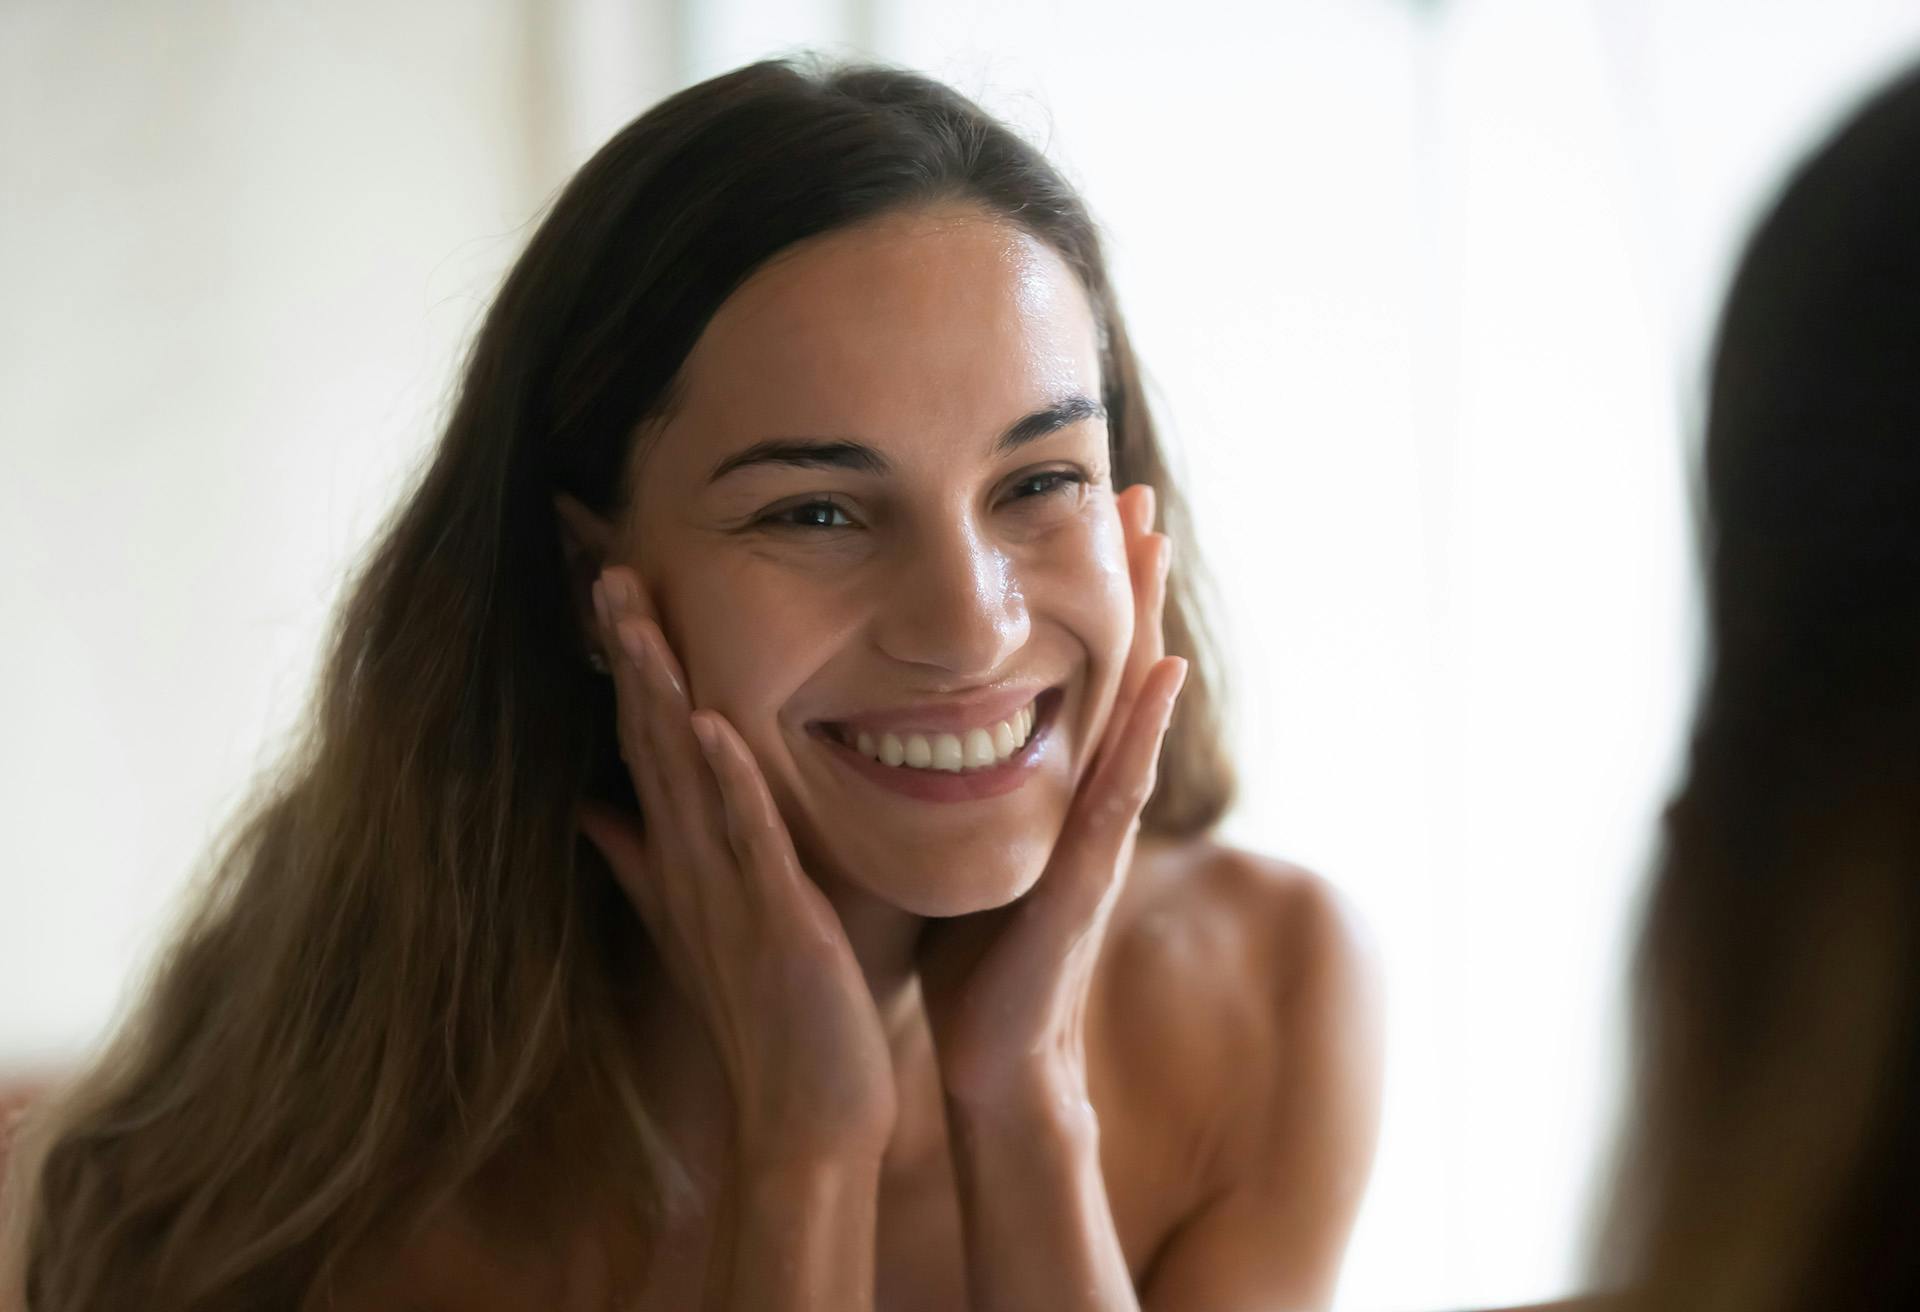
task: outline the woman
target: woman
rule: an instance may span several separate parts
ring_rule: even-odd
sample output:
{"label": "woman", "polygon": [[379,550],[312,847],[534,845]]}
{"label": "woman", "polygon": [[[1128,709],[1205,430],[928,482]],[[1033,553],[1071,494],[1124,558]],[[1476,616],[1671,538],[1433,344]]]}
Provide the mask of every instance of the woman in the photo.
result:
{"label": "woman", "polygon": [[1046,161],[953,91],[903,72],[760,64],[691,88],[635,121],[580,171],[517,262],[480,332],[437,457],[384,535],[342,612],[307,745],[223,856],[202,906],[114,1047],[28,1128],[16,1245],[34,1312],[99,1307],[860,1307],[1236,1308],[1324,1304],[1370,1161],[1379,1088],[1374,1007],[1352,928],[1325,886],[1299,870],[1208,841],[1232,789],[1216,716],[1200,654],[1184,525],[1086,209]]}
{"label": "woman", "polygon": [[1914,1110],[1920,1103],[1920,69],[1880,93],[1799,172],[1749,244],[1724,311],[1712,370],[1704,481],[1710,658],[1686,778],[1670,807],[1639,953],[1639,1085],[1603,1274],[1658,1307],[1749,1312],[1920,1307],[1920,1212],[1911,1200],[1920,1165]]}

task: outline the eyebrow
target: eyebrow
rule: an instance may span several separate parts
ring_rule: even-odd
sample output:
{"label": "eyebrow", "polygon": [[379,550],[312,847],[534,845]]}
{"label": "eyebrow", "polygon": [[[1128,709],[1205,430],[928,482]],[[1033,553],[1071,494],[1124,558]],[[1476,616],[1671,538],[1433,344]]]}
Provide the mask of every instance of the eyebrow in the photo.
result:
{"label": "eyebrow", "polygon": [[[892,466],[880,452],[864,444],[844,439],[776,438],[757,442],[721,460],[706,480],[711,484],[742,468],[761,465],[844,470],[875,475],[886,475]],[[1019,419],[1001,434],[993,446],[994,455],[1004,455],[1067,426],[1087,419],[1107,417],[1105,406],[1078,392],[1062,398]]]}

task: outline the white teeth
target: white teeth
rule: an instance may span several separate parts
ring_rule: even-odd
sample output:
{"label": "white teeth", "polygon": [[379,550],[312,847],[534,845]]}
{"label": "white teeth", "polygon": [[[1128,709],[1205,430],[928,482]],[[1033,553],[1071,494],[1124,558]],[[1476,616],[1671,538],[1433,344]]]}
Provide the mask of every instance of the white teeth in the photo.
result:
{"label": "white teeth", "polygon": [[933,736],[930,743],[932,750],[932,764],[935,769],[956,772],[963,768],[964,761],[961,740],[953,734],[938,734]]}
{"label": "white teeth", "polygon": [[942,733],[928,734],[856,733],[854,745],[861,754],[891,766],[955,772],[989,767],[1012,756],[1030,740],[1037,718],[1031,704],[1008,719],[988,727],[969,730],[962,735]]}

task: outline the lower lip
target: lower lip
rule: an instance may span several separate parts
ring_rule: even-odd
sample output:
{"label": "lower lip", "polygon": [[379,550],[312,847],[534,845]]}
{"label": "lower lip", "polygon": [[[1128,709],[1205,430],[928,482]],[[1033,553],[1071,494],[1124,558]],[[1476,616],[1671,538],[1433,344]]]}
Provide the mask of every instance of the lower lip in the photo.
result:
{"label": "lower lip", "polygon": [[1036,699],[1036,726],[1026,743],[1005,761],[990,767],[956,772],[900,766],[888,766],[817,730],[814,736],[838,761],[860,776],[898,794],[924,802],[962,802],[997,797],[1019,788],[1038,768],[1050,743],[1054,711],[1060,699],[1057,690],[1050,690]]}

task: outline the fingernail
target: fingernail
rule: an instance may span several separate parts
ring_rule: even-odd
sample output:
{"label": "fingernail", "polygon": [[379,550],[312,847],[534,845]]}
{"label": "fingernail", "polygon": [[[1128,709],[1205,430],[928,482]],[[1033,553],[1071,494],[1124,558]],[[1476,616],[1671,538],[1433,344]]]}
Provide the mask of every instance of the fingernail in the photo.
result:
{"label": "fingernail", "polygon": [[[665,637],[651,621],[635,620],[628,626],[633,629],[636,646],[634,658],[647,678],[676,696],[685,697],[685,691],[669,657]],[[638,653],[640,648],[644,648],[644,655]]]}
{"label": "fingernail", "polygon": [[704,753],[711,758],[716,754],[718,747],[717,736],[709,723],[695,716],[689,718],[692,731]]}
{"label": "fingernail", "polygon": [[617,638],[628,659],[643,673],[650,673],[655,663],[650,652],[641,627],[636,623],[619,623],[615,628]]}

